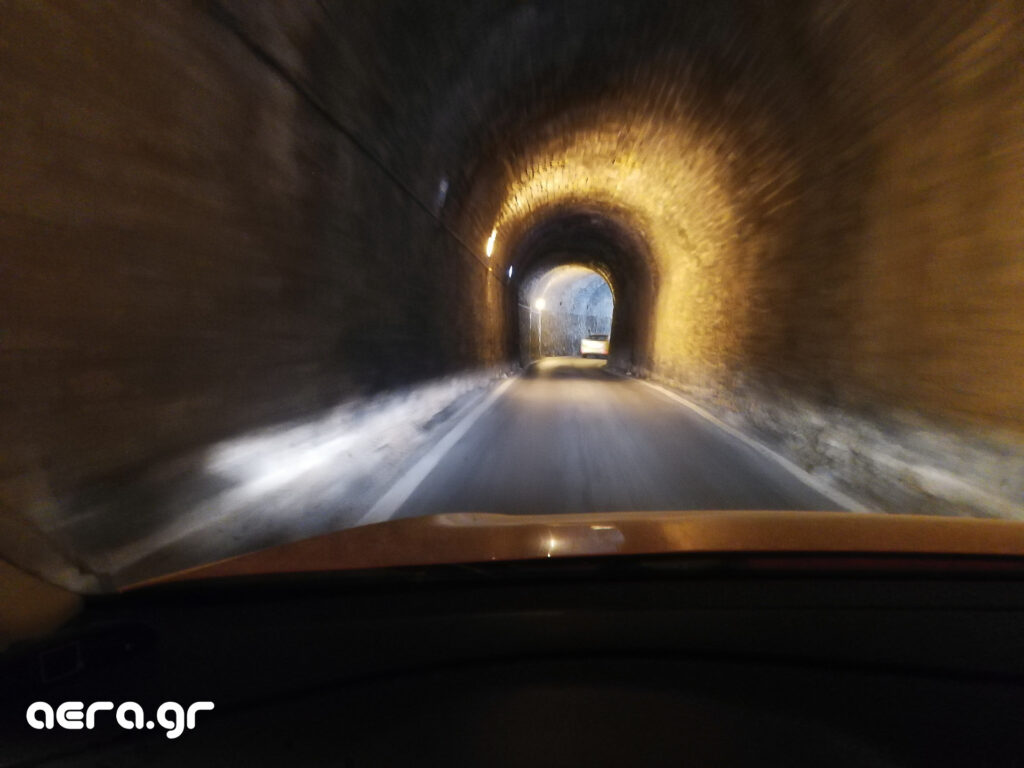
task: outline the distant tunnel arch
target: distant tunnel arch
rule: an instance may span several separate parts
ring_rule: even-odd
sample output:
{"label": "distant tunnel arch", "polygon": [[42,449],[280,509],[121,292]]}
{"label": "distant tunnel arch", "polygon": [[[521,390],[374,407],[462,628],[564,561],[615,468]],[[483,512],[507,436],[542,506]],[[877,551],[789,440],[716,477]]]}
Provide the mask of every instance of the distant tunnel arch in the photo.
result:
{"label": "distant tunnel arch", "polygon": [[606,277],[592,268],[577,264],[565,264],[554,268],[537,270],[526,277],[520,288],[518,300],[519,316],[520,361],[524,364],[541,357],[552,356],[575,356],[580,354],[582,340],[593,334],[610,335],[614,314],[614,293]]}
{"label": "distant tunnel arch", "polygon": [[656,271],[646,241],[638,227],[620,212],[593,206],[570,205],[539,212],[521,225],[519,237],[514,237],[508,251],[508,261],[513,270],[505,295],[505,300],[509,347],[525,361],[532,356],[529,339],[522,339],[521,306],[538,280],[557,270],[572,266],[579,270],[591,270],[605,280],[615,301],[610,330],[612,340],[609,363],[618,369],[643,372],[649,369],[652,340],[653,311],[657,289]]}

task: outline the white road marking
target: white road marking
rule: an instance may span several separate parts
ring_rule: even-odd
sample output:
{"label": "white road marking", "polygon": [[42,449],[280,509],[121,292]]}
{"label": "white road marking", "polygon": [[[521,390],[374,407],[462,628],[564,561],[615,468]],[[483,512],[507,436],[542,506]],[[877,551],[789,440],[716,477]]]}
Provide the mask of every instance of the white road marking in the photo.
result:
{"label": "white road marking", "polygon": [[829,485],[820,478],[816,477],[775,451],[722,421],[706,410],[672,390],[646,380],[634,379],[683,405],[715,426],[781,466],[797,478],[847,511],[854,512],[871,512],[872,510],[854,499]]}
{"label": "white road marking", "polygon": [[470,412],[423,456],[387,491],[380,497],[370,510],[355,522],[353,526],[382,522],[391,519],[445,456],[516,379],[510,379],[503,382]]}

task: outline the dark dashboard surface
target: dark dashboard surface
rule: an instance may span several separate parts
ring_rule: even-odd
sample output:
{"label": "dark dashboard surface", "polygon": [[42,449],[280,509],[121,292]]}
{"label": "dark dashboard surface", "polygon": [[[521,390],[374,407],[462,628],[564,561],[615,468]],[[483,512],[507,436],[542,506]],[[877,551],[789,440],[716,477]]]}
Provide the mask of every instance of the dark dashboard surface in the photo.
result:
{"label": "dark dashboard surface", "polygon": [[[864,569],[835,558],[825,570],[805,557],[774,557],[770,561],[692,557],[592,558],[172,585],[90,600],[84,615],[50,639],[12,649],[3,658],[3,712],[0,762],[4,765],[305,765],[938,765],[1024,765],[1024,583],[1016,566],[975,559],[951,571],[948,563],[906,560]],[[162,702],[213,701],[216,707],[175,740],[160,729],[129,732],[103,720],[94,730],[33,730],[26,723],[26,707],[37,701],[137,701],[150,713]]]}

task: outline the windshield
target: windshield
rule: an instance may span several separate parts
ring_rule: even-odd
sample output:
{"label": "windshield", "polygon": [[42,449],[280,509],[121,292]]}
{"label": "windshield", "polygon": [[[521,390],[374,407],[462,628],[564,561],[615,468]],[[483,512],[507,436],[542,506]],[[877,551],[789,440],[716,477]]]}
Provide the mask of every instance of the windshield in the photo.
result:
{"label": "windshield", "polygon": [[298,6],[240,3],[212,14],[201,4],[90,7],[66,12],[35,2],[5,10],[0,102],[11,105],[0,122],[0,441],[0,559],[76,591],[109,590],[255,550],[370,525],[445,514],[419,557],[426,564],[470,514],[507,514],[495,537],[526,515],[600,515],[576,531],[578,545],[544,553],[615,552],[616,516],[683,513],[858,513],[1024,519],[1024,184],[1019,19],[996,0],[971,4],[940,25],[929,8],[895,10],[878,3],[780,5],[768,20],[744,3],[408,3],[375,1]]}

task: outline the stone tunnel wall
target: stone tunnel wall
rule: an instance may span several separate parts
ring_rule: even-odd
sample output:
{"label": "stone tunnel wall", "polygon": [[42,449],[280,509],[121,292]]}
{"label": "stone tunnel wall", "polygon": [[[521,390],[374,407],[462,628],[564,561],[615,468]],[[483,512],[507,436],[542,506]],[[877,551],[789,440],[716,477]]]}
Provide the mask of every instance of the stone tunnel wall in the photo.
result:
{"label": "stone tunnel wall", "polygon": [[[832,103],[817,124],[804,125],[795,168],[776,180],[782,192],[743,210],[733,229],[741,242],[717,249],[717,262],[702,264],[683,280],[710,284],[728,298],[696,322],[721,330],[715,342],[689,349],[682,330],[659,343],[659,375],[693,389],[760,432],[806,466],[841,478],[872,507],[904,511],[1024,515],[1024,221],[1024,75],[1024,5],[997,2],[959,6],[940,16],[879,4],[852,4],[833,21],[822,14],[819,28],[845,41],[827,49],[834,58],[824,100]],[[743,177],[733,180],[734,200],[757,198]]]}
{"label": "stone tunnel wall", "polygon": [[[433,203],[405,185],[371,139],[376,109],[405,84],[380,77],[380,57],[338,65],[337,55],[325,65],[323,8],[236,3],[245,23],[217,3],[5,3],[0,46],[0,241],[0,507],[49,526],[54,515],[72,516],[78,494],[118,483],[146,465],[247,429],[299,417],[359,394],[499,361],[507,357],[498,308],[501,286],[476,254],[439,223]],[[348,21],[353,35],[364,20],[354,11]]]}

